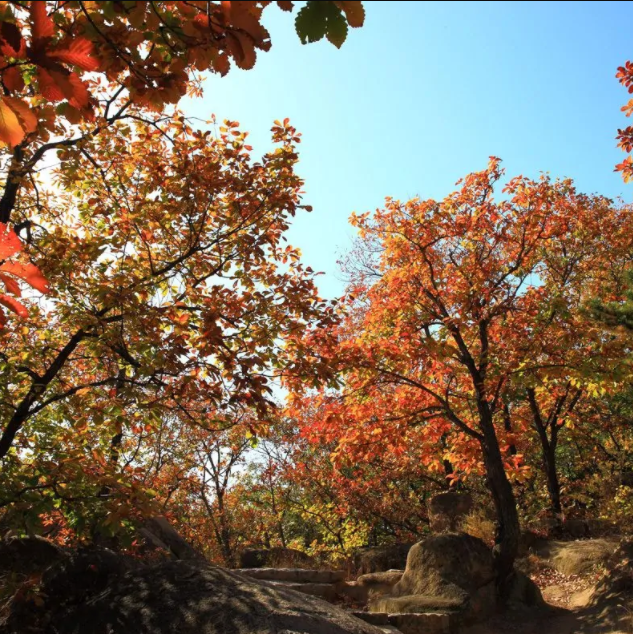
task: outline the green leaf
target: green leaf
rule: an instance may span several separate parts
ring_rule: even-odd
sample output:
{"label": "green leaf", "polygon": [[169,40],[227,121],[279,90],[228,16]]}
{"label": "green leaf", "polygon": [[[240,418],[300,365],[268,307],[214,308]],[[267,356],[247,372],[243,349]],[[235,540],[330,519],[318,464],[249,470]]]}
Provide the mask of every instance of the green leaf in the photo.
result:
{"label": "green leaf", "polygon": [[333,10],[328,18],[327,29],[327,40],[338,48],[340,48],[346,39],[348,31],[348,26],[345,18],[339,9],[332,4],[332,8]]}
{"label": "green leaf", "polygon": [[329,41],[339,48],[347,38],[347,22],[340,9],[332,1],[316,0],[309,0],[306,5],[299,11],[295,23],[296,30],[302,43],[316,42],[326,36]]}

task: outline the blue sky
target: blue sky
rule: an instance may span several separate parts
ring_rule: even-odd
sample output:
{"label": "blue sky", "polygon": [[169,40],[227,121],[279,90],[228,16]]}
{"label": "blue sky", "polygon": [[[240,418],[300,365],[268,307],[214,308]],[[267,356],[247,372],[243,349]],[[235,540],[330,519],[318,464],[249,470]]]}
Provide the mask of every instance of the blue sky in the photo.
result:
{"label": "blue sky", "polygon": [[367,1],[365,27],[352,30],[340,51],[326,41],[302,46],[294,31],[294,17],[271,6],[265,10],[264,24],[270,29],[273,45],[271,52],[260,54],[255,68],[247,72],[234,69],[224,78],[213,76],[207,80],[204,98],[184,103],[187,114],[207,119],[212,115],[239,121],[258,153],[270,148],[269,131],[273,120],[288,117],[303,135],[299,171],[306,181],[306,201],[315,210],[296,219],[289,236],[290,242],[301,248],[306,264],[325,273],[318,282],[324,297],[340,295],[344,286],[335,260],[350,247],[353,232],[347,222],[351,211],[362,212],[380,207],[386,195],[405,200],[413,196],[441,198],[453,190],[456,180],[469,172],[484,168],[490,155],[502,157],[508,174],[536,176],[542,171],[574,178],[580,190],[631,200],[631,190],[612,169],[623,157],[613,137],[627,122],[620,110],[628,95],[614,77],[617,67],[633,56],[633,2],[385,2]]}

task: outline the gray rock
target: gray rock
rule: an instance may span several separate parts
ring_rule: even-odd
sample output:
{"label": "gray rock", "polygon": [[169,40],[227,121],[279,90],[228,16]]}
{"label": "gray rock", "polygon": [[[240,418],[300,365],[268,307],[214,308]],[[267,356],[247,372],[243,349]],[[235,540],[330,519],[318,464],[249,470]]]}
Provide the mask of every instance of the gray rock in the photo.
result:
{"label": "gray rock", "polygon": [[340,582],[344,580],[346,575],[345,571],[329,570],[316,570],[289,568],[257,568],[253,569],[242,569],[235,571],[255,579],[284,582],[322,584],[330,584]]}
{"label": "gray rock", "polygon": [[[39,606],[31,604],[13,605],[6,623],[0,630],[0,634],[22,634],[31,631],[43,634],[234,634],[380,634],[381,630],[354,617],[343,610],[314,597],[254,580],[233,572],[192,561],[165,562],[109,576],[105,587],[71,592],[66,584],[57,585],[53,574],[42,587],[43,603]],[[113,560],[111,568],[117,568]]]}

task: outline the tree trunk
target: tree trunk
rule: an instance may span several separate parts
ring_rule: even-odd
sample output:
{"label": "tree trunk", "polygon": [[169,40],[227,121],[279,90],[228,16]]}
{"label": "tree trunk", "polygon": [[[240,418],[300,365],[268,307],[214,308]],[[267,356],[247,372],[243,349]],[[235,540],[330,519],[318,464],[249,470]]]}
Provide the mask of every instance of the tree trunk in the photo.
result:
{"label": "tree trunk", "polygon": [[[558,478],[556,460],[556,452],[558,437],[557,416],[550,417],[546,422],[543,418],[536,397],[535,391],[531,388],[527,390],[528,399],[533,417],[534,426],[538,434],[541,445],[543,468],[546,478],[548,491],[550,502],[550,510],[554,517],[559,523],[561,519],[562,509],[560,495],[560,486]],[[548,434],[548,427],[550,430],[551,438]],[[558,407],[562,406],[562,402]]]}
{"label": "tree trunk", "polygon": [[515,496],[506,474],[502,456],[492,420],[481,420],[483,436],[481,443],[488,484],[495,506],[497,518],[497,529],[493,551],[493,555],[497,572],[497,582],[501,598],[503,598],[508,577],[513,574],[513,565],[518,552],[520,533],[520,528]]}
{"label": "tree trunk", "polygon": [[547,481],[547,487],[550,500],[550,509],[556,518],[560,519],[562,515],[562,509],[560,491],[560,485],[557,472],[556,459],[556,445],[549,443],[548,446],[542,445],[543,455],[543,463]]}

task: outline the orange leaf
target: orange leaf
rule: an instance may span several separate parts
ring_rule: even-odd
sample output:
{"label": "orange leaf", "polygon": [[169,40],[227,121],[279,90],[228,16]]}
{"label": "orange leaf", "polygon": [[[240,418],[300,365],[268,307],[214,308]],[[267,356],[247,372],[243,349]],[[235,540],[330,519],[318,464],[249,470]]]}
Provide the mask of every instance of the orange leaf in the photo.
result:
{"label": "orange leaf", "polygon": [[4,100],[17,115],[22,125],[22,127],[25,133],[30,133],[36,131],[38,120],[30,106],[20,99],[9,97],[4,97]]}
{"label": "orange leaf", "polygon": [[7,307],[7,308],[21,317],[28,317],[28,311],[26,307],[20,302],[14,298],[4,294],[0,294],[0,303]]}
{"label": "orange leaf", "polygon": [[239,31],[234,33],[227,33],[226,39],[227,43],[227,47],[234,58],[237,65],[241,68],[247,70],[254,66],[256,59],[256,53],[253,41],[251,37],[245,33]]}
{"label": "orange leaf", "polygon": [[8,105],[6,96],[0,99],[0,142],[12,147],[18,145],[24,139],[25,133],[19,120],[12,108]]}
{"label": "orange leaf", "polygon": [[30,4],[30,12],[32,36],[34,40],[45,39],[53,37],[54,33],[54,23],[46,11],[47,3],[39,0],[32,0]]}

